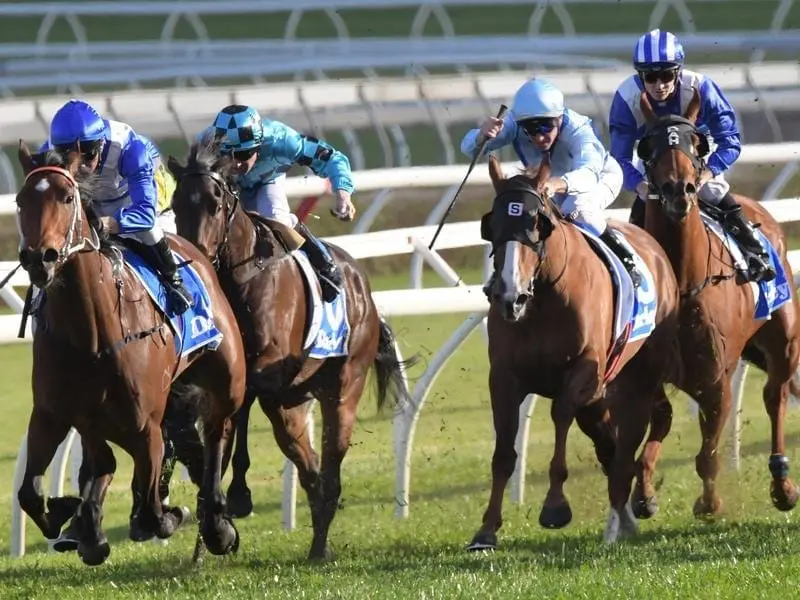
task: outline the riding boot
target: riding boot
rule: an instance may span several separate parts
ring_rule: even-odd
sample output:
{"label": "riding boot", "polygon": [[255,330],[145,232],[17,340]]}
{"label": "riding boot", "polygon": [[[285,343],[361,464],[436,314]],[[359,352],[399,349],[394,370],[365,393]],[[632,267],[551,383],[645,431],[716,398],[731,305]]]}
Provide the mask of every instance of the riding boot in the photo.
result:
{"label": "riding boot", "polygon": [[637,195],[631,207],[629,218],[629,223],[633,224],[641,228],[645,228],[645,215],[646,205],[645,200],[642,199]]}
{"label": "riding boot", "polygon": [[769,263],[769,257],[755,233],[754,229],[745,216],[740,206],[736,205],[733,209],[724,210],[723,227],[737,242],[747,257],[747,279],[755,282],[774,280],[776,276],[776,272]]}
{"label": "riding boot", "polygon": [[159,242],[150,247],[154,257],[155,267],[162,276],[171,305],[176,314],[182,314],[193,306],[193,297],[185,288],[178,270],[178,265],[175,260],[174,256],[170,249],[166,238],[162,238]]}
{"label": "riding boot", "polygon": [[320,240],[314,236],[302,222],[298,222],[295,229],[306,241],[302,247],[317,275],[321,284],[323,301],[332,302],[340,292],[343,282],[341,271],[328,251]]}
{"label": "riding boot", "polygon": [[618,256],[628,272],[631,278],[634,287],[641,286],[642,276],[634,261],[634,257],[625,245],[623,245],[618,237],[618,234],[608,226],[603,233],[599,236],[602,241],[606,243],[611,250]]}

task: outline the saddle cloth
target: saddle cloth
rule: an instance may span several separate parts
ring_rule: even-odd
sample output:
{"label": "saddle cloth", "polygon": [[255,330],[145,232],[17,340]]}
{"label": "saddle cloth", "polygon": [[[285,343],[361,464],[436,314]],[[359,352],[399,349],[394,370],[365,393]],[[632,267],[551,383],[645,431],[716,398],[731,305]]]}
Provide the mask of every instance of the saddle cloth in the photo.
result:
{"label": "saddle cloth", "polygon": [[[791,299],[791,288],[780,257],[770,240],[757,228],[756,233],[761,243],[767,250],[769,261],[776,273],[776,278],[771,281],[749,282],[755,300],[754,319],[768,319],[772,313]],[[721,224],[712,217],[700,211],[705,226],[719,238],[730,254],[737,269],[747,273],[746,261],[742,251],[733,238],[723,229]]]}
{"label": "saddle cloth", "polygon": [[316,275],[305,253],[301,250],[296,250],[291,253],[306,281],[309,292],[309,309],[307,333],[304,342],[304,348],[308,353],[308,357],[321,359],[344,356],[348,354],[349,339],[351,329],[347,317],[347,299],[344,290],[331,302],[324,302],[321,297]]}
{"label": "saddle cloth", "polygon": [[616,235],[621,239],[621,243],[632,253],[635,263],[642,275],[641,285],[634,289],[632,281],[628,272],[617,255],[597,236],[578,222],[571,223],[580,230],[594,250],[598,253],[610,272],[616,295],[614,326],[614,340],[612,347],[616,345],[629,329],[629,334],[625,344],[648,337],[655,328],[657,301],[656,287],[652,274],[642,259],[625,238],[621,231],[615,230]]}
{"label": "saddle cloth", "polygon": [[182,357],[205,346],[215,351],[224,336],[214,324],[210,297],[204,283],[191,265],[183,265],[183,258],[173,251],[178,263],[182,265],[179,272],[183,280],[184,285],[193,298],[193,306],[181,315],[176,315],[169,304],[165,287],[155,269],[137,253],[125,248],[122,253],[126,267],[139,279],[153,301],[167,318],[174,335],[176,354]]}

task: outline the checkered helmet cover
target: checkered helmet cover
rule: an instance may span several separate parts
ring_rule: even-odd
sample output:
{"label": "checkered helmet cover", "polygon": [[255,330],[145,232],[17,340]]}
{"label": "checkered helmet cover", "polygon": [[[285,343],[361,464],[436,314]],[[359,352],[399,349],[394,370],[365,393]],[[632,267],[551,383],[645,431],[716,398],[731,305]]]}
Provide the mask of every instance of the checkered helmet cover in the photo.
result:
{"label": "checkered helmet cover", "polygon": [[262,120],[257,110],[251,107],[240,105],[232,105],[224,108],[216,117],[214,122],[215,134],[223,151],[248,150],[260,146],[263,140],[263,127]]}

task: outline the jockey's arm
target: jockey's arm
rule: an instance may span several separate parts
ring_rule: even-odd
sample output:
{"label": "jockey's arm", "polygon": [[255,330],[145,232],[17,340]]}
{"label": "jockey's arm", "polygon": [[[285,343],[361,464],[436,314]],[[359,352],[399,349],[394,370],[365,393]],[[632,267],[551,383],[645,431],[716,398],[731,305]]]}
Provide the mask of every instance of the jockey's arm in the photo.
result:
{"label": "jockey's arm", "polygon": [[[501,148],[512,143],[518,134],[519,128],[511,115],[507,114],[503,120],[503,126],[499,133],[494,139],[490,139],[483,152],[490,152]],[[480,128],[476,128],[467,132],[461,143],[461,152],[471,159],[474,157],[479,145],[482,140],[478,140]]]}
{"label": "jockey's arm", "polygon": [[562,176],[567,185],[566,194],[588,193],[592,192],[598,184],[605,162],[606,153],[605,149],[592,130],[591,126],[588,122],[574,132],[574,136],[569,142],[569,148],[573,159],[570,170]]}
{"label": "jockey's arm", "polygon": [[609,118],[610,140],[610,152],[620,165],[623,172],[623,189],[630,191],[635,191],[638,184],[643,181],[644,176],[632,163],[634,145],[638,138],[638,128],[631,110],[620,93],[616,91],[612,103]]}
{"label": "jockey's arm", "polygon": [[335,149],[325,141],[301,134],[287,126],[284,135],[276,140],[279,146],[275,151],[276,156],[286,157],[290,163],[308,167],[317,175],[330,181],[332,190],[336,191],[340,190],[351,194],[354,190],[350,163],[346,155]]}
{"label": "jockey's arm", "polygon": [[120,158],[119,171],[120,175],[127,180],[128,191],[131,201],[129,205],[118,210],[114,216],[118,223],[122,232],[146,231],[155,227],[157,196],[152,159],[146,144],[138,138],[133,138],[123,150]]}
{"label": "jockey's arm", "polygon": [[741,139],[737,124],[735,111],[715,82],[705,77],[698,89],[702,99],[702,119],[717,146],[713,153],[707,158],[707,167],[711,172],[715,176],[729,169],[738,158],[741,152]]}

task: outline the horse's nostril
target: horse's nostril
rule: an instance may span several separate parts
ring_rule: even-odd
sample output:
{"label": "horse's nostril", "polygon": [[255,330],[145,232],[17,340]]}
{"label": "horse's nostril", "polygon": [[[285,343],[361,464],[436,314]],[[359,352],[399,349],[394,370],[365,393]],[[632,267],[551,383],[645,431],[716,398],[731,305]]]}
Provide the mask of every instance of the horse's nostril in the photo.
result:
{"label": "horse's nostril", "polygon": [[47,248],[42,255],[42,261],[45,263],[55,263],[58,259],[58,255],[59,257],[58,251],[52,248]]}

